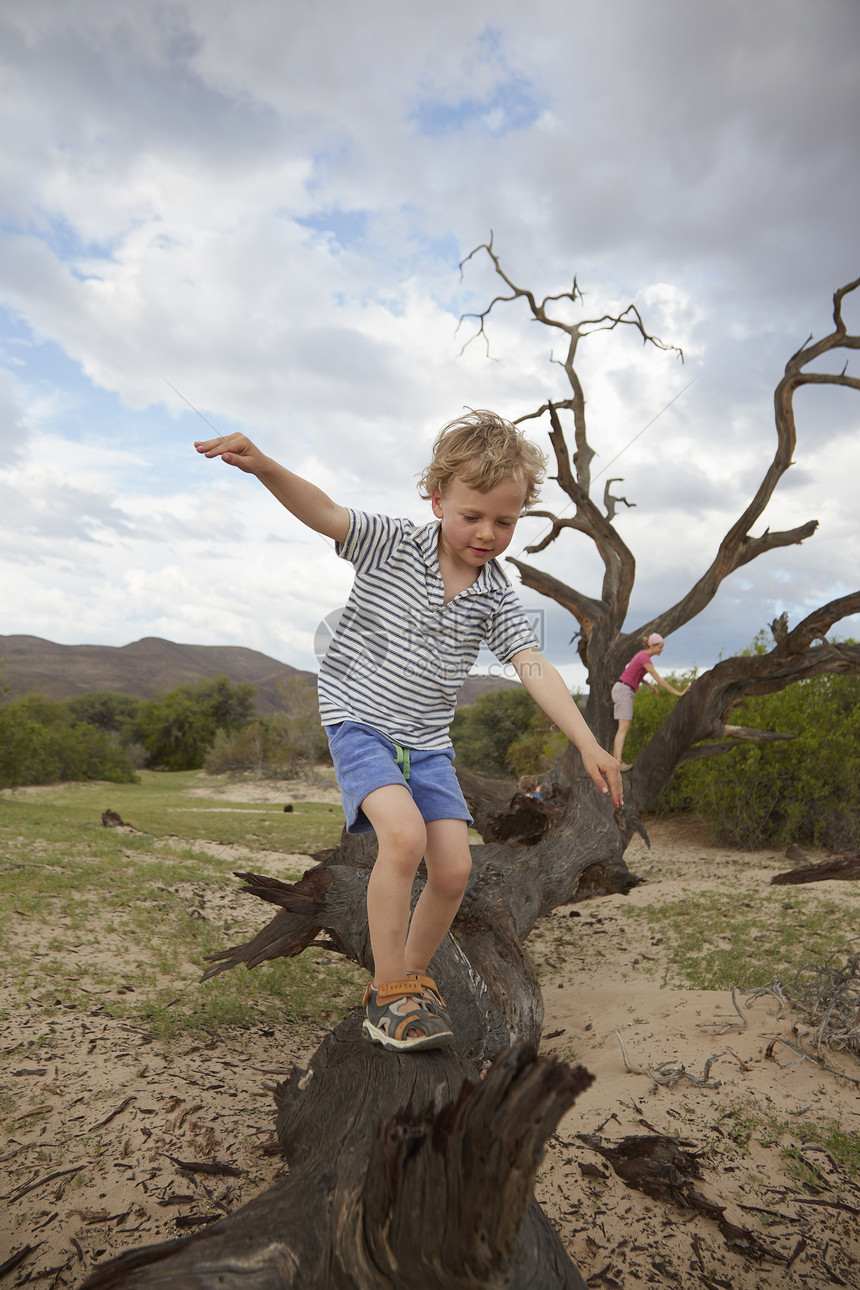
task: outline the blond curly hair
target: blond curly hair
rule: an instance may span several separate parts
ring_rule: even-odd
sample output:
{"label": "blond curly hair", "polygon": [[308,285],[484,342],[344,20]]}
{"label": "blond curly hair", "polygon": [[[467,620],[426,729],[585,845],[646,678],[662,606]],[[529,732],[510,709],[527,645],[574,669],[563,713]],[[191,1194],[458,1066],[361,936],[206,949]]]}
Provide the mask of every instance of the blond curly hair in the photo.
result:
{"label": "blond curly hair", "polygon": [[546,469],[546,457],[538,447],[525,438],[521,431],[497,414],[487,410],[470,410],[469,414],[449,422],[439,433],[434,443],[432,459],[419,480],[418,487],[421,496],[430,500],[434,493],[443,496],[452,479],[457,478],[470,488],[485,493],[510,477],[523,486],[524,498],[523,507],[527,508],[537,500]]}

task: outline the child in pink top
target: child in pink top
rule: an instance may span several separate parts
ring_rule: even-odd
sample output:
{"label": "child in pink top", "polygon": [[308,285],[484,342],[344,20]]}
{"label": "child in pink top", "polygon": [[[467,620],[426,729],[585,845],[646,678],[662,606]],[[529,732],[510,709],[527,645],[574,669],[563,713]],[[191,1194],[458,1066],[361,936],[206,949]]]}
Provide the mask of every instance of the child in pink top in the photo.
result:
{"label": "child in pink top", "polygon": [[[618,723],[613,750],[614,757],[622,763],[622,770],[630,769],[629,764],[623,762],[622,757],[624,743],[632,722],[633,712],[633,697],[641,684],[645,684],[655,691],[660,687],[679,697],[690,687],[680,692],[661,677],[651,662],[653,656],[660,654],[664,647],[664,638],[657,633],[652,633],[644,643],[644,647],[634,655],[613,687],[611,692],[614,706],[614,715]],[[646,672],[655,679],[656,685],[645,679]]]}

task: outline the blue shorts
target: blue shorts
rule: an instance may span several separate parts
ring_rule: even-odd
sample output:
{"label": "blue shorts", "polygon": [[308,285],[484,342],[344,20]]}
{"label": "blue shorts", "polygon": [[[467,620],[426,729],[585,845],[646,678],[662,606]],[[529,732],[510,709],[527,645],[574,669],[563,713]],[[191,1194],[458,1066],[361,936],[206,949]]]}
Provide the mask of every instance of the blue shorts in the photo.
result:
{"label": "blue shorts", "polygon": [[407,788],[426,823],[439,819],[462,819],[469,824],[473,823],[453,767],[454,753],[452,748],[440,750],[406,750],[371,728],[351,721],[325,727],[342,798],[347,830],[351,833],[372,832],[372,825],[361,808],[362,801],[374,790],[389,785],[402,785]]}

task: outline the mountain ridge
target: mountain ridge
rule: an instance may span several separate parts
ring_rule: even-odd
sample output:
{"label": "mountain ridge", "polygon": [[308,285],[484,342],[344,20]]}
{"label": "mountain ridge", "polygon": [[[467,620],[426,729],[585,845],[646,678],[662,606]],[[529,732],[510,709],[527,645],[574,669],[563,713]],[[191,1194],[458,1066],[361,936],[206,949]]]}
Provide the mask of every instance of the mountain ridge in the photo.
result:
{"label": "mountain ridge", "polygon": [[[0,673],[15,698],[35,690],[52,699],[67,700],[86,693],[105,690],[147,699],[182,685],[225,674],[233,683],[249,682],[257,686],[257,708],[261,715],[269,715],[285,707],[277,685],[297,675],[316,685],[316,673],[300,669],[243,646],[185,644],[151,636],[120,646],[86,645],[62,645],[33,635],[0,635]],[[501,677],[469,676],[459,694],[460,705],[471,704],[486,691],[518,684]]]}

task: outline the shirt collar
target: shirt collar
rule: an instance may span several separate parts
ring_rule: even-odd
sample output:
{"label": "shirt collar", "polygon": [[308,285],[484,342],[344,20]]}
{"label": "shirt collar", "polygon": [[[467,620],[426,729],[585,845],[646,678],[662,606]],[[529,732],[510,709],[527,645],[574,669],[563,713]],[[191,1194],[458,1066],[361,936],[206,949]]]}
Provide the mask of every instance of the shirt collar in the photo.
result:
{"label": "shirt collar", "polygon": [[[440,521],[434,520],[423,526],[415,528],[413,538],[429,570],[436,576],[441,578],[438,556],[438,544]],[[466,592],[473,593],[508,590],[510,584],[502,568],[496,560],[492,559],[484,565],[475,581]]]}

